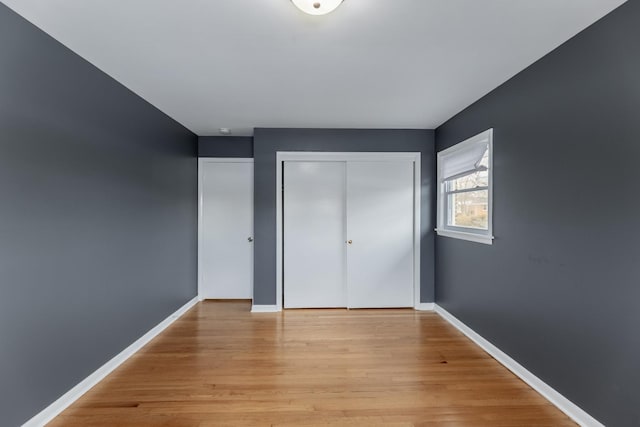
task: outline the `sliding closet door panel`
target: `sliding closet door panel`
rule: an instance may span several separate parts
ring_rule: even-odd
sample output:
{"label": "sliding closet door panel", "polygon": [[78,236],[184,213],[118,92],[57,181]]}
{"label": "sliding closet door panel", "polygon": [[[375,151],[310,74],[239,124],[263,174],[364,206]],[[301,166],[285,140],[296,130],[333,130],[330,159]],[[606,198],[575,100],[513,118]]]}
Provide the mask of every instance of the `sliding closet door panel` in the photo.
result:
{"label": "sliding closet door panel", "polygon": [[203,162],[201,166],[202,182],[201,235],[200,276],[200,297],[208,299],[252,299],[253,292],[253,162]]}
{"label": "sliding closet door panel", "polygon": [[284,261],[284,308],[346,307],[345,270],[345,162],[284,162],[283,180],[284,184],[283,204],[284,234],[283,239]]}
{"label": "sliding closet door panel", "polygon": [[413,307],[413,280],[414,274],[413,255],[414,169],[413,162],[405,161],[387,161],[383,162],[347,162],[347,238],[350,243],[347,250],[348,303],[350,307],[356,308],[393,307]]}

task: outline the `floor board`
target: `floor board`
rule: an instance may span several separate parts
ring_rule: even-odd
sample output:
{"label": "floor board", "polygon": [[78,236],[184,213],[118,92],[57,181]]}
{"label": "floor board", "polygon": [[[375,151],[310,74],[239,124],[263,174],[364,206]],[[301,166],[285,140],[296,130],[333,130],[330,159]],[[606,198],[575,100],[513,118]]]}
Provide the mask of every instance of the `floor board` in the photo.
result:
{"label": "floor board", "polygon": [[391,426],[575,426],[568,418],[435,313],[404,310],[292,310],[281,313],[250,313],[249,302],[206,301],[197,305],[49,424],[53,426],[174,426],[185,427],[230,426]]}

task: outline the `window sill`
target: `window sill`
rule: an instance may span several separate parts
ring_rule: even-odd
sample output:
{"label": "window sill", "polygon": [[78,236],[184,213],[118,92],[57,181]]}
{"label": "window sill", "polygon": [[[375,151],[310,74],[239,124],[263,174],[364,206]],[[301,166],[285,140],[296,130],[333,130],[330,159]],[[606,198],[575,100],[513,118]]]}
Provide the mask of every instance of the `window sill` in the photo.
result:
{"label": "window sill", "polygon": [[493,236],[457,231],[440,229],[436,229],[437,235],[447,237],[453,238],[470,241],[483,244],[492,245],[494,238]]}

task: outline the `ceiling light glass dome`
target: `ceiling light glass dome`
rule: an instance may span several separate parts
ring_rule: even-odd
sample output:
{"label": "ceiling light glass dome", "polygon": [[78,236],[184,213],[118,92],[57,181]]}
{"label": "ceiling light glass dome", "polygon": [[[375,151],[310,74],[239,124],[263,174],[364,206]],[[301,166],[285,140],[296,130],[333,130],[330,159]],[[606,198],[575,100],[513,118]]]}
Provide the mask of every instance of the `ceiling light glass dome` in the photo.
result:
{"label": "ceiling light glass dome", "polygon": [[344,0],[291,0],[294,5],[304,12],[311,15],[324,15],[331,12],[337,8]]}

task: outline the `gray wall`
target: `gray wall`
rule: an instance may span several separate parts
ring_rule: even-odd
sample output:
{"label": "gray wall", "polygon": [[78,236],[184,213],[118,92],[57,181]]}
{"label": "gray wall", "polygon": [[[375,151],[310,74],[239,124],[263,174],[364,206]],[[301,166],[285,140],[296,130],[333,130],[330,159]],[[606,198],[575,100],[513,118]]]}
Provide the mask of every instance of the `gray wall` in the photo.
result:
{"label": "gray wall", "polygon": [[627,3],[436,130],[438,151],[488,128],[495,127],[494,146],[495,242],[492,247],[438,236],[436,244],[436,299],[438,303],[596,418],[610,426],[640,426],[640,252],[637,241],[640,234],[640,192],[638,188],[640,165],[640,1]]}
{"label": "gray wall", "polygon": [[211,157],[234,158],[253,158],[253,137],[225,136],[200,136],[198,139],[198,157]]}
{"label": "gray wall", "polygon": [[0,397],[0,426],[14,426],[26,421],[196,295],[197,183],[196,136],[175,122],[5,7],[0,4]]}
{"label": "gray wall", "polygon": [[257,128],[254,134],[254,231],[255,235],[254,258],[254,304],[276,305],[276,194],[275,190],[276,178],[276,151],[285,151],[370,152],[422,152],[422,187],[421,226],[422,230],[421,253],[421,298],[423,302],[432,302],[434,293],[434,217],[433,196],[431,189],[434,176],[434,130],[374,130],[352,129],[291,129]]}

